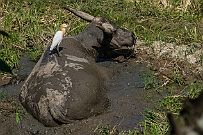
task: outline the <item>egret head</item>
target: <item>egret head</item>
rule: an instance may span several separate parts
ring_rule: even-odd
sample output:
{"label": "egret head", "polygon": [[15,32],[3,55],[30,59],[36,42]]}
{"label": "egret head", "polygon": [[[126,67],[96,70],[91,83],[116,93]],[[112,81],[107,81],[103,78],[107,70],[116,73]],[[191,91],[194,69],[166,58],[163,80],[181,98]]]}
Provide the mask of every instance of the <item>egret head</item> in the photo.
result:
{"label": "egret head", "polygon": [[69,26],[66,24],[61,24],[60,28],[62,29],[66,28],[65,29]]}
{"label": "egret head", "polygon": [[66,28],[69,26],[67,24],[63,24],[60,26],[61,32],[62,30],[64,35],[66,31]]}
{"label": "egret head", "polygon": [[66,24],[61,24],[60,28],[67,28],[69,26]]}

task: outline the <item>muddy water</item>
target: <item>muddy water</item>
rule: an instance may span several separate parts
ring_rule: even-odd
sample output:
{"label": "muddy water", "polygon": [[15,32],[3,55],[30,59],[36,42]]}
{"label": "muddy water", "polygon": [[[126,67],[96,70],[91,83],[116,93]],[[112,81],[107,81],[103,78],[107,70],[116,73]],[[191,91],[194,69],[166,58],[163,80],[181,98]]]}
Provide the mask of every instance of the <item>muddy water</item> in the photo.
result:
{"label": "muddy water", "polygon": [[[135,61],[131,61],[127,63],[119,63],[111,62],[108,64],[108,68],[112,69],[113,75],[110,79],[106,81],[107,90],[108,90],[107,94],[111,102],[111,105],[108,111],[112,115],[114,115],[112,122],[119,127],[123,129],[131,129],[135,127],[138,122],[142,119],[142,113],[148,105],[146,101],[148,100],[146,90],[144,90],[144,86],[142,78],[142,74],[147,70],[145,66],[143,65],[139,65],[134,62]],[[103,63],[104,67],[108,63]]]}
{"label": "muddy water", "polygon": [[[63,125],[59,127],[49,128],[51,127],[45,127],[31,116],[27,113],[22,113],[22,120],[20,124],[17,124],[15,118],[15,112],[8,112],[8,114],[4,114],[0,113],[0,135],[17,135],[15,134],[24,135],[63,135],[67,134],[76,135],[87,135],[94,134],[95,129],[98,127],[109,125],[109,127],[116,127],[119,131],[123,130],[127,130],[135,128],[142,119],[142,113],[148,108],[153,105],[153,98],[146,98],[151,95],[143,88],[144,86],[143,81],[141,75],[147,70],[145,66],[136,63],[135,60],[131,60],[125,63],[117,63],[108,61],[97,63],[101,66],[107,69],[109,72],[108,78],[105,83],[107,90],[107,95],[110,100],[110,106],[108,110],[104,114],[97,116],[92,117],[88,119],[77,121],[75,123]],[[8,97],[14,97],[15,102],[18,102],[18,95],[23,82],[19,80],[17,84],[9,85],[4,87],[0,87],[0,91],[3,91],[9,95]],[[31,62],[24,58],[21,61],[21,67],[18,73],[23,79],[29,74],[35,63]]]}
{"label": "muddy water", "polygon": [[22,85],[24,80],[25,80],[32,70],[36,63],[28,60],[28,58],[24,57],[23,56],[20,60],[20,65],[18,70],[12,71],[18,76],[11,81],[11,85],[4,86],[0,86],[0,92],[4,92],[6,95],[10,97],[18,95],[20,93],[20,89]]}

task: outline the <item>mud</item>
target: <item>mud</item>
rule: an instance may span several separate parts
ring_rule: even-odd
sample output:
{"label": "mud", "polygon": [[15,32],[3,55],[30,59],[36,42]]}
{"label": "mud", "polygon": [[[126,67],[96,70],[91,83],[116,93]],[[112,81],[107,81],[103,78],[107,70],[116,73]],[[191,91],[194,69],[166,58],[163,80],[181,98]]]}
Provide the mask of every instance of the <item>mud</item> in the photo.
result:
{"label": "mud", "polygon": [[[58,127],[45,127],[24,110],[18,101],[18,97],[23,81],[30,72],[33,67],[35,63],[28,61],[25,57],[21,61],[21,67],[17,73],[20,77],[16,79],[15,83],[10,85],[0,87],[0,91],[6,93],[6,98],[0,100],[0,135],[17,135],[15,134],[24,135],[65,135],[69,134],[74,135],[88,135],[95,134],[97,127],[108,126],[111,128],[116,127],[119,131],[132,129],[137,127],[139,123],[143,118],[142,115],[145,110],[153,106],[155,101],[156,101],[153,97],[154,93],[149,93],[149,91],[145,90],[142,78],[142,74],[148,70],[145,65],[137,64],[135,60],[131,60],[127,62],[121,63],[117,63],[109,61],[97,63],[103,67],[107,69],[111,75],[108,75],[108,78],[105,83],[107,88],[107,94],[110,101],[110,106],[107,111],[103,114],[98,116],[91,117],[87,119],[75,122],[71,124],[62,125]],[[16,120],[17,113],[21,115],[21,119],[18,124]]]}

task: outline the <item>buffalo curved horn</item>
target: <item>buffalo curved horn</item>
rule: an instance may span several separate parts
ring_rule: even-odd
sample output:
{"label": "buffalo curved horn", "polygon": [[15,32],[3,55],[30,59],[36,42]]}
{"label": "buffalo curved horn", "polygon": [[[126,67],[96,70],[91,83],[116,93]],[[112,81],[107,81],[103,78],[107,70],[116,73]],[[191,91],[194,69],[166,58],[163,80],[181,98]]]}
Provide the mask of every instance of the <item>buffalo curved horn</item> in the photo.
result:
{"label": "buffalo curved horn", "polygon": [[112,25],[107,21],[104,19],[100,17],[95,17],[87,13],[80,11],[78,11],[72,8],[66,6],[66,7],[63,8],[65,9],[77,16],[83,19],[84,20],[89,21],[87,22],[92,22],[92,21],[96,22],[96,26],[104,31],[104,32],[109,33],[113,33],[115,30],[116,32],[116,30],[113,25]]}
{"label": "buffalo curved horn", "polygon": [[80,11],[78,11],[72,8],[68,7],[64,7],[64,9],[65,9],[77,16],[84,20],[89,21],[87,22],[91,22],[95,17],[87,13]]}

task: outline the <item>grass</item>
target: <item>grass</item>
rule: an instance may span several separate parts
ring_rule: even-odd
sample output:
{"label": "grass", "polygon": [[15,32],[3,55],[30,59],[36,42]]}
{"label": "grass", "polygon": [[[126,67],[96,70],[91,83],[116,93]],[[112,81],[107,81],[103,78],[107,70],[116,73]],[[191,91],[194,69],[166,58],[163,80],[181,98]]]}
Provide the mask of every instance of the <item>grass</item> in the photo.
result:
{"label": "grass", "polygon": [[158,85],[158,81],[155,76],[153,72],[152,71],[149,71],[145,72],[142,76],[142,77],[144,85],[144,89],[152,89],[157,87]]}
{"label": "grass", "polygon": [[[0,60],[7,64],[12,69],[17,68],[18,66],[20,56],[24,53],[27,53],[31,60],[37,61],[44,49],[50,42],[54,34],[62,23],[67,23],[70,27],[67,35],[72,34],[76,34],[83,30],[87,24],[87,23],[67,12],[61,7],[68,5],[72,7],[89,13],[95,16],[102,16],[112,21],[117,25],[133,31],[137,36],[139,40],[142,40],[150,44],[151,42],[160,40],[166,42],[181,44],[198,43],[203,43],[203,31],[201,27],[200,21],[203,17],[203,0],[161,0],[152,0],[154,1],[146,0],[105,0],[101,1],[97,0],[77,0],[77,2],[72,0],[67,1],[67,0],[50,1],[46,0],[31,0],[27,1],[23,0],[5,0],[5,2],[1,3],[0,16],[0,30],[3,30],[9,34],[9,38],[0,34]],[[127,131],[122,134],[132,135],[136,134],[157,135],[167,134],[169,127],[166,118],[166,112],[170,111],[178,115],[179,111],[181,108],[181,100],[185,97],[195,98],[203,89],[202,82],[197,81],[189,82],[185,82],[179,70],[174,69],[170,83],[166,86],[161,88],[170,90],[166,97],[161,100],[156,110],[146,112],[144,120],[142,124],[142,129],[140,133],[135,130]],[[143,78],[146,89],[150,90],[160,88],[154,73],[150,72],[144,75]],[[96,130],[101,134],[105,135],[110,134],[111,129],[104,127]],[[20,112],[16,111],[16,123],[20,122],[21,117]],[[2,96],[0,92],[0,99]]]}
{"label": "grass", "polygon": [[75,17],[63,10],[62,6],[68,5],[75,8],[89,13],[95,16],[102,16],[111,20],[120,27],[125,27],[135,32],[139,39],[148,42],[160,40],[168,42],[184,43],[197,42],[202,42],[201,33],[198,28],[198,23],[202,15],[201,12],[201,3],[197,0],[190,5],[187,6],[187,11],[183,10],[183,6],[180,0],[169,0],[166,6],[162,6],[155,1],[144,0],[139,2],[135,0],[130,2],[125,0],[121,1],[113,0],[109,1],[105,0],[101,1],[84,1],[78,0],[77,2],[73,1],[58,0],[60,1],[34,0],[27,1],[19,0],[14,1],[8,0],[1,5],[2,6],[0,23],[3,30],[9,33],[10,38],[7,38],[0,35],[1,40],[0,45],[0,59],[6,62],[12,69],[18,67],[19,59],[23,51],[29,54],[30,59],[37,61],[46,46],[47,46],[54,34],[58,29],[60,24],[65,23],[69,24],[70,28],[68,34],[75,34],[81,31],[85,27],[87,23]]}
{"label": "grass", "polygon": [[[176,78],[174,79],[176,80],[171,80],[171,82],[167,85],[165,87],[162,92],[162,95],[164,92],[164,95],[162,99],[160,99],[160,100],[156,107],[152,110],[147,111],[144,115],[145,116],[144,120],[141,125],[142,126],[141,130],[141,134],[148,135],[165,135],[169,133],[169,125],[167,119],[167,114],[168,112],[172,113],[178,117],[179,117],[179,114],[182,108],[183,102],[186,98],[197,98],[199,94],[203,91],[203,81],[199,80],[199,81],[186,82],[186,80],[183,84],[177,83]],[[170,93],[169,91],[166,96],[166,89],[169,89]]]}
{"label": "grass", "polygon": [[[165,135],[169,134],[170,125],[169,125],[167,117],[167,113],[169,112],[176,115],[178,118],[180,112],[182,108],[183,102],[186,98],[196,98],[203,90],[203,84],[201,80],[197,81],[193,80],[188,82],[184,80],[182,74],[178,71],[174,69],[174,71],[171,76],[172,76],[170,82],[162,88],[160,87],[161,83],[161,81],[152,70],[145,73],[144,74],[142,78],[145,85],[145,89],[150,92],[157,93],[157,89],[159,89],[159,94],[163,95],[162,96],[158,101],[157,105],[154,109],[146,110],[144,114],[143,113],[144,119],[140,124],[140,128],[138,129],[134,129],[127,131],[121,131],[120,130],[119,135]],[[111,135],[112,128],[108,126],[100,126],[94,131],[100,135]]]}
{"label": "grass", "polygon": [[184,81],[182,76],[180,72],[177,68],[174,68],[174,72],[172,74],[172,78],[173,82],[180,86],[183,85],[184,85]]}
{"label": "grass", "polygon": [[4,100],[6,97],[7,96],[5,92],[0,91],[0,101]]}
{"label": "grass", "polygon": [[161,100],[160,105],[161,108],[163,108],[168,111],[174,113],[178,113],[182,108],[182,103],[183,97],[179,96],[169,96],[165,97],[165,98]]}
{"label": "grass", "polygon": [[21,111],[23,110],[21,110],[17,108],[16,107],[15,117],[17,125],[18,123],[19,125],[22,120],[22,112]]}
{"label": "grass", "polygon": [[169,126],[167,122],[166,117],[163,113],[157,113],[153,111],[147,111],[145,114],[145,118],[142,124],[143,126],[143,131],[142,131],[144,135],[163,135],[167,134],[167,133]]}
{"label": "grass", "polygon": [[71,23],[71,28],[75,29],[70,29],[71,33],[77,33],[81,27],[84,27],[85,22],[81,21],[78,19],[73,19],[74,17],[67,13],[59,7],[59,4],[55,4],[54,8],[51,6],[55,3],[51,3],[45,0],[43,1],[36,1],[32,0],[28,2],[22,0],[18,0],[14,1],[9,0],[2,5],[3,10],[0,13],[4,15],[1,18],[2,29],[7,32],[11,36],[8,38],[1,36],[2,42],[0,43],[1,47],[0,52],[0,58],[8,64],[12,69],[18,67],[19,58],[23,53],[27,53],[31,60],[37,61],[44,49],[49,43],[54,34],[62,23]]}
{"label": "grass", "polygon": [[199,95],[203,90],[203,86],[202,82],[195,82],[197,81],[193,82],[188,86],[188,94],[187,95],[188,97],[194,99],[192,98],[197,98]]}
{"label": "grass", "polygon": [[140,134],[138,130],[134,129],[136,130],[121,131],[120,133],[116,128],[116,126],[115,126],[112,128],[107,125],[105,126],[98,126],[94,131],[95,134],[102,135],[119,135],[117,134],[122,135],[136,135]]}
{"label": "grass", "polygon": [[96,133],[100,135],[109,135],[110,133],[110,128],[107,124],[106,126],[98,126],[94,131],[94,133]]}

